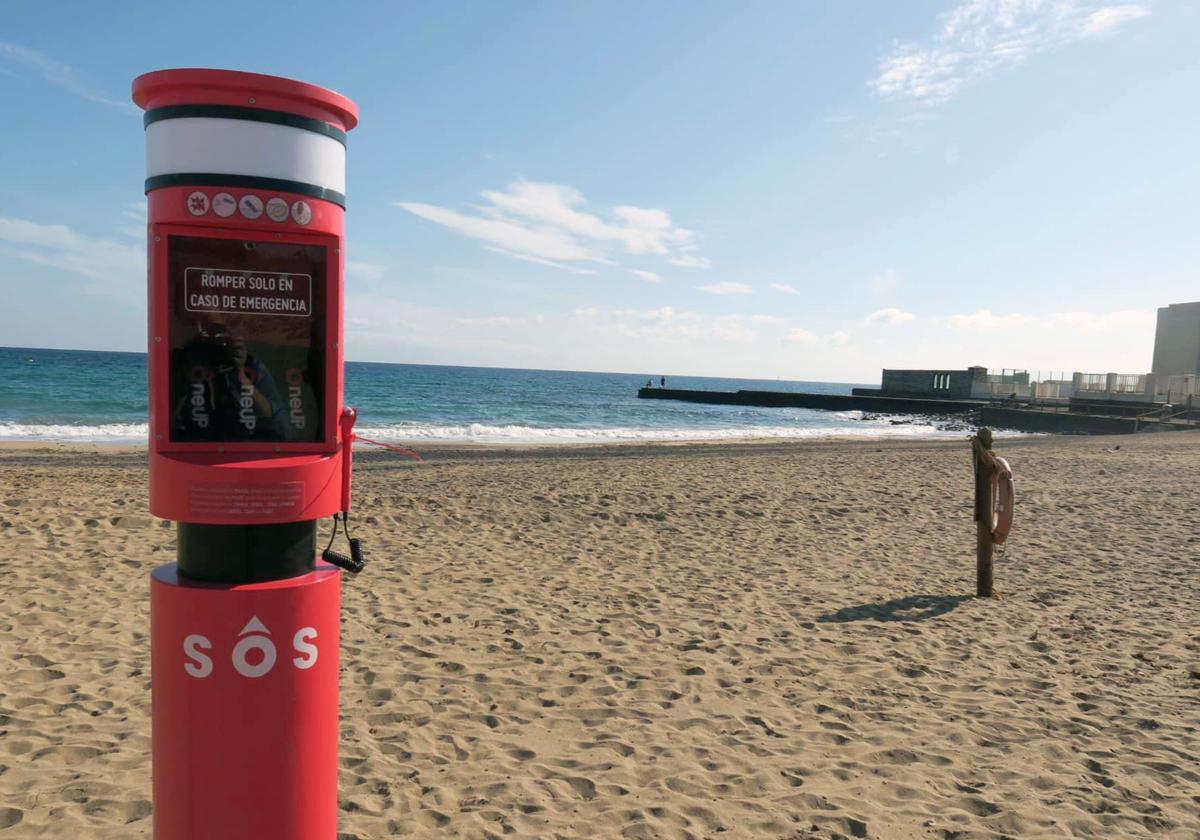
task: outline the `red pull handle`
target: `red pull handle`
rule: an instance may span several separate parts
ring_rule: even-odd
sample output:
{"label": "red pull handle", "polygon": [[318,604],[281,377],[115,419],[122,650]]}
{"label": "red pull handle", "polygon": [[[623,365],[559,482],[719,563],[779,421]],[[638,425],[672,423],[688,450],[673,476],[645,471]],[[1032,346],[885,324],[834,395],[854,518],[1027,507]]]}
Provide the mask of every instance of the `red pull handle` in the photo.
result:
{"label": "red pull handle", "polygon": [[341,508],[343,512],[349,511],[351,503],[351,479],[353,442],[356,437],[353,430],[357,417],[355,409],[347,407],[342,410],[339,420],[339,425],[342,451],[342,473]]}

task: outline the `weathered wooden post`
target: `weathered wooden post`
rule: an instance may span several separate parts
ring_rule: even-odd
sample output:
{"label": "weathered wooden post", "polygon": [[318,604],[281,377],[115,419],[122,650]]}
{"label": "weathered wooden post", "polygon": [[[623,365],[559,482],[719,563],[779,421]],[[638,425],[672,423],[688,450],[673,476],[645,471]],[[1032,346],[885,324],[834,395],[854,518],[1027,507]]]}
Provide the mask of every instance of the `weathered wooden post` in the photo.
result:
{"label": "weathered wooden post", "polygon": [[992,450],[993,438],[990,429],[982,428],[971,438],[975,481],[975,519],[977,526],[977,597],[995,597],[993,570],[994,541],[993,537],[994,483],[993,478],[998,467]]}

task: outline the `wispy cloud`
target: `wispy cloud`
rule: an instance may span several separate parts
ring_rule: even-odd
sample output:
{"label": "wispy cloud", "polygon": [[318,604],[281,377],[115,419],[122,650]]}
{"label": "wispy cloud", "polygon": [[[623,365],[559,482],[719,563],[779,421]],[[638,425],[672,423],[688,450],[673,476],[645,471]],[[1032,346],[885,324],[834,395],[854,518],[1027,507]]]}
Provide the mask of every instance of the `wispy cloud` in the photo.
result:
{"label": "wispy cloud", "polygon": [[628,205],[615,206],[604,216],[585,210],[587,202],[579,191],[565,185],[519,180],[503,191],[485,190],[481,194],[486,203],[467,212],[420,202],[397,202],[397,206],[419,217],[451,229],[463,235],[483,242],[507,256],[569,270],[586,271],[580,264],[612,264],[619,255],[657,255],[674,265],[697,268],[708,267],[710,261],[698,255],[698,235],[675,224],[666,210]]}
{"label": "wispy cloud", "polygon": [[88,288],[98,293],[125,297],[140,290],[144,282],[146,266],[145,246],[105,238],[85,236],[64,225],[39,223],[23,219],[0,217],[0,255],[78,275],[93,281]]}
{"label": "wispy cloud", "polygon": [[573,318],[579,325],[596,331],[609,333],[623,338],[660,340],[676,342],[698,339],[747,344],[756,341],[759,334],[750,326],[754,320],[743,315],[706,316],[692,311],[681,311],[669,306],[649,310],[585,308],[574,311]]}
{"label": "wispy cloud", "polygon": [[498,247],[486,246],[487,250],[515,259],[527,262],[546,266],[567,271],[571,273],[586,275],[596,275],[596,270],[581,267],[571,264],[548,259],[530,254],[512,251]]}
{"label": "wispy cloud", "polygon": [[748,284],[727,281],[696,287],[698,290],[715,295],[741,295],[753,293],[753,289]]}
{"label": "wispy cloud", "polygon": [[791,284],[772,282],[770,284],[770,288],[776,291],[784,294],[793,295],[797,294],[798,290]]}
{"label": "wispy cloud", "polygon": [[890,325],[894,325],[916,320],[916,315],[912,313],[893,307],[888,307],[872,312],[864,318],[863,323],[866,327],[877,324]]}
{"label": "wispy cloud", "polygon": [[20,76],[22,70],[33,73],[45,82],[89,101],[117,108],[128,113],[140,113],[140,109],[131,103],[104,95],[93,81],[72,67],[33,49],[5,41],[0,41],[0,68],[9,76]]}
{"label": "wispy cloud", "polygon": [[813,346],[820,343],[820,337],[815,333],[803,328],[793,328],[788,333],[784,340],[787,342],[808,346]]}
{"label": "wispy cloud", "polygon": [[958,328],[981,329],[997,329],[1008,328],[1026,325],[1035,320],[1033,317],[1019,313],[1012,313],[1000,316],[989,309],[981,309],[969,314],[956,314],[951,316],[949,320],[951,325]]}
{"label": "wispy cloud", "polygon": [[382,265],[362,260],[347,260],[345,264],[345,272],[348,279],[353,280],[376,281],[382,280],[386,269]]}
{"label": "wispy cloud", "polygon": [[1032,326],[1050,330],[1056,329],[1091,332],[1096,331],[1111,331],[1152,327],[1156,322],[1155,312],[1140,310],[1120,310],[1108,312],[1066,311],[1037,316],[1020,313],[997,314],[988,309],[979,309],[972,313],[952,315],[949,319],[951,326],[964,329],[990,330]]}
{"label": "wispy cloud", "polygon": [[144,240],[147,234],[147,203],[144,198],[127,204],[120,212],[121,220],[115,229],[123,235],[132,239],[139,239]]}
{"label": "wispy cloud", "polygon": [[1103,8],[1089,14],[1085,20],[1083,31],[1086,36],[1096,37],[1109,34],[1123,23],[1144,17],[1150,14],[1148,7],[1137,4],[1126,4]]}
{"label": "wispy cloud", "polygon": [[663,278],[657,273],[650,271],[635,269],[629,269],[630,273],[650,283],[659,283],[663,282]]}
{"label": "wispy cloud", "polygon": [[709,258],[689,253],[684,253],[677,256],[668,258],[668,262],[672,265],[687,268],[706,269],[711,268],[712,263]]}
{"label": "wispy cloud", "polygon": [[491,316],[480,318],[457,318],[456,323],[468,326],[501,327],[511,327],[522,326],[528,323],[528,319],[509,316]]}
{"label": "wispy cloud", "polygon": [[807,329],[798,327],[790,329],[784,338],[784,342],[809,347],[841,347],[847,345],[850,338],[848,334],[839,330],[823,336]]}
{"label": "wispy cloud", "polygon": [[1136,310],[1120,310],[1109,312],[1101,312],[1071,311],[1054,313],[1042,319],[1045,326],[1052,328],[1061,326],[1088,331],[1151,327],[1157,324],[1156,313],[1152,311]]}
{"label": "wispy cloud", "polygon": [[840,330],[835,330],[827,335],[818,335],[815,331],[805,329],[801,326],[794,326],[784,337],[784,341],[790,344],[797,344],[801,347],[845,347],[850,341],[850,335]]}
{"label": "wispy cloud", "polygon": [[871,295],[877,299],[886,298],[903,284],[903,276],[891,267],[872,276],[868,283]]}
{"label": "wispy cloud", "polygon": [[1122,25],[1150,14],[1147,3],[1110,4],[1099,0],[968,0],[941,16],[939,29],[928,43],[901,43],[880,61],[878,75],[868,83],[881,98],[910,100],[933,106],[951,99],[970,82],[1025,61],[1029,56],[1053,50],[1084,39],[1109,34]]}

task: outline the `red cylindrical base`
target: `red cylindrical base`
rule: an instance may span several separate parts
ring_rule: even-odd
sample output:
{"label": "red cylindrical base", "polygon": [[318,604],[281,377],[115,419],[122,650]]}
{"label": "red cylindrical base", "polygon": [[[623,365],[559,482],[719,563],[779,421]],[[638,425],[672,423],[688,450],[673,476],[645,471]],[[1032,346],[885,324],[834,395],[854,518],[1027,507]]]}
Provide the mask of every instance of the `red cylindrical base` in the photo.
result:
{"label": "red cylindrical base", "polygon": [[151,601],[154,836],[156,840],[332,840],[337,830],[337,780],[340,572],[322,563],[311,573],[300,577],[253,584],[219,584],[195,582],[179,577],[174,563],[153,571]]}

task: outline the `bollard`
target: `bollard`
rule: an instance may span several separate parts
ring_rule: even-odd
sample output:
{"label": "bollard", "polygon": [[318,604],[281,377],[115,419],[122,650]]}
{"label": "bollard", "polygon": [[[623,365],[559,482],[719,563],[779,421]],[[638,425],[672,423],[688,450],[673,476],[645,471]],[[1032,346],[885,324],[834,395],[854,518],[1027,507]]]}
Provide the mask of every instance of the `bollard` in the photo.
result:
{"label": "bollard", "polygon": [[338,669],[340,570],[317,560],[316,521],[349,510],[353,412],[343,408],[343,290],[346,133],[357,124],[357,106],[339,94],[298,81],[235,71],[183,69],[148,73],[133,82],[133,101],[145,111],[148,214],[150,511],[177,524],[177,559],[151,574],[151,632],[154,835],[157,840],[330,840],[337,832]]}

